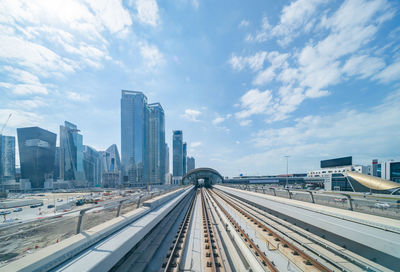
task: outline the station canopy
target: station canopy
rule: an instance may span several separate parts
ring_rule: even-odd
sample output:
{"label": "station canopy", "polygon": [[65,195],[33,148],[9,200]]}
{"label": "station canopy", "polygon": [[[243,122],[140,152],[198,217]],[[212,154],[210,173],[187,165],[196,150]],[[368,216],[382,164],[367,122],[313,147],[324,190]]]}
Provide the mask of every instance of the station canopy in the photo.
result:
{"label": "station canopy", "polygon": [[191,183],[197,185],[202,181],[204,182],[204,186],[208,187],[209,186],[213,184],[220,183],[222,183],[223,179],[223,177],[219,172],[214,169],[210,168],[196,168],[186,173],[182,180],[183,185],[184,184],[189,184]]}

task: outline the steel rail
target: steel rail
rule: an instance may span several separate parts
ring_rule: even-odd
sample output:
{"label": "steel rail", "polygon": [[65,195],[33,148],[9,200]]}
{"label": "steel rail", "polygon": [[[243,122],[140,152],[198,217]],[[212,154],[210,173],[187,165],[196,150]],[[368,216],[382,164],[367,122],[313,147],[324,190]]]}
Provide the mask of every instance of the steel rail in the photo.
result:
{"label": "steel rail", "polygon": [[186,212],[183,220],[174,241],[171,251],[167,254],[165,263],[163,262],[161,271],[167,272],[172,271],[179,265],[176,261],[176,260],[180,260],[182,254],[179,254],[179,250],[183,250],[183,248],[186,242],[187,235],[187,231],[190,221],[191,221],[194,208],[194,205],[196,197],[196,193],[192,193],[195,194],[192,198],[190,205]]}
{"label": "steel rail", "polygon": [[211,268],[212,271],[225,271],[222,267],[221,263],[216,261],[216,257],[222,256],[219,254],[221,253],[216,252],[218,247],[215,244],[214,236],[212,228],[210,222],[211,218],[208,212],[207,205],[204,194],[204,189],[201,189],[201,194],[203,225],[203,229],[204,242],[206,243],[205,248],[209,252],[206,252],[206,256],[209,260],[207,262],[206,266]]}
{"label": "steel rail", "polygon": [[258,226],[269,232],[274,237],[280,241],[285,245],[286,245],[295,252],[297,252],[300,256],[304,258],[307,263],[310,263],[319,270],[327,272],[331,271],[331,270],[310,256],[305,252],[279,234],[274,230],[267,226],[262,222],[229,200],[225,197],[220,194],[221,193],[213,192],[216,194],[227,203],[240,213],[256,224]]}
{"label": "steel rail", "polygon": [[[321,240],[317,239],[302,232],[294,228],[291,223],[278,221],[280,219],[273,218],[270,214],[259,208],[243,200],[239,199],[235,199],[231,196],[227,194],[223,193],[229,198],[236,201],[240,204],[242,204],[251,210],[255,213],[260,215],[275,223],[276,223],[308,240],[314,244],[318,245],[346,261],[367,271],[373,269],[377,271],[383,271],[380,269],[375,267],[371,264],[369,264],[362,260],[358,259],[353,256],[330,245]],[[308,243],[304,242],[299,242],[303,247],[312,252],[332,265],[343,271],[348,271],[348,269],[341,265],[341,263],[336,260],[331,259],[330,257],[323,254],[319,252],[312,247],[310,247]],[[264,219],[258,218],[267,224]],[[253,215],[256,216],[258,219],[257,215]]]}
{"label": "steel rail", "polygon": [[[233,225],[238,232],[240,232],[241,235],[251,250],[253,250],[255,255],[260,259],[262,264],[267,267],[270,271],[274,272],[278,272],[278,270],[272,262],[265,255],[246,233],[221,204],[213,195],[212,193],[208,194],[210,195],[218,206]],[[216,193],[210,190],[209,191],[210,192]]]}

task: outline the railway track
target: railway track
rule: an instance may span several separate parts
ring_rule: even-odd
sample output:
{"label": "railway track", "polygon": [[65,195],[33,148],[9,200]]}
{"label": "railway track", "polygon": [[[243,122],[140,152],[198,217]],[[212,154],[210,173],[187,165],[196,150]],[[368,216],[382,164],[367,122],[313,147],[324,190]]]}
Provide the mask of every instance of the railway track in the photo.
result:
{"label": "railway track", "polygon": [[268,243],[268,247],[281,252],[285,256],[296,266],[301,270],[308,271],[391,271],[373,262],[321,238],[306,231],[294,225],[274,216],[259,208],[252,205],[246,201],[240,200],[220,191],[214,190],[209,190],[215,199],[217,197],[220,202],[230,207],[253,226],[256,231],[266,238],[264,241]]}

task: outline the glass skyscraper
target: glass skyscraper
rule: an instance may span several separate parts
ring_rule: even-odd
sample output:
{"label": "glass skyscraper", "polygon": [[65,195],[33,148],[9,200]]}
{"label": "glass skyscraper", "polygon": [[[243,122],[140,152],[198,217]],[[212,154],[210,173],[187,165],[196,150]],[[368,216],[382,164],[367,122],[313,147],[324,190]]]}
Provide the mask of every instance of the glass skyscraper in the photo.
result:
{"label": "glass skyscraper", "polygon": [[170,165],[169,154],[169,148],[167,143],[165,143],[165,174],[168,174],[170,170],[170,166],[169,163]]}
{"label": "glass skyscraper", "polygon": [[121,161],[123,169],[123,182],[131,186],[144,186],[148,181],[148,166],[149,160],[146,154],[148,150],[148,120],[149,110],[147,106],[147,97],[141,92],[122,90],[121,107]]}
{"label": "glass skyscraper", "polygon": [[164,111],[160,103],[154,103],[148,105],[149,111],[149,161],[149,176],[150,184],[163,184],[165,180],[165,126]]}
{"label": "glass skyscraper", "polygon": [[187,157],[187,172],[191,171],[191,170],[195,169],[195,159],[192,157]]}
{"label": "glass skyscraper", "polygon": [[183,144],[183,175],[185,175],[187,171],[187,144],[185,141]]}
{"label": "glass skyscraper", "polygon": [[65,121],[64,126],[60,126],[60,180],[74,181],[74,186],[85,186],[86,184],[83,161],[83,136],[77,132],[79,132],[76,125],[69,122]]}
{"label": "glass skyscraper", "polygon": [[175,130],[177,131],[173,131],[173,176],[176,177],[182,177],[183,175],[183,134],[181,130]]}
{"label": "glass skyscraper", "polygon": [[13,136],[5,136],[0,134],[0,184],[4,181],[12,179],[16,178],[15,177],[15,137]]}
{"label": "glass skyscraper", "polygon": [[38,127],[29,127],[25,128],[17,128],[19,153],[20,157],[21,175],[21,179],[30,179],[32,188],[43,188],[45,179],[52,179],[53,177],[55,158],[56,134]]}
{"label": "glass skyscraper", "polygon": [[86,181],[88,182],[88,186],[92,187],[99,186],[101,185],[102,165],[101,157],[99,153],[93,148],[89,146],[84,145],[83,159],[83,163]]}

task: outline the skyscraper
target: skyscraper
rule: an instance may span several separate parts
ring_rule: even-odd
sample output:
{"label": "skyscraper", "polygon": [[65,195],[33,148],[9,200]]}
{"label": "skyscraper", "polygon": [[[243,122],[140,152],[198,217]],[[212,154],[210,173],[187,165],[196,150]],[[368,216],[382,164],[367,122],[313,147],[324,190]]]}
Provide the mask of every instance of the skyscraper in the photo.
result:
{"label": "skyscraper", "polygon": [[183,175],[185,175],[187,171],[187,144],[185,141],[183,144]]}
{"label": "skyscraper", "polygon": [[149,111],[147,105],[147,97],[141,92],[122,90],[121,107],[121,159],[123,170],[123,181],[126,185],[135,186],[140,186],[145,185],[148,180],[148,176],[149,170],[148,166],[149,160],[146,154],[148,149],[148,119]]}
{"label": "skyscraper", "polygon": [[181,130],[175,130],[177,131],[173,131],[173,176],[176,177],[182,177],[183,175],[183,134]]}
{"label": "skyscraper", "polygon": [[168,174],[170,170],[170,166],[169,163],[170,165],[169,152],[169,148],[167,143],[165,143],[165,173]]}
{"label": "skyscraper", "polygon": [[16,178],[15,177],[15,137],[13,136],[5,136],[0,134],[0,183],[7,180]]}
{"label": "skyscraper", "polygon": [[76,125],[69,122],[65,121],[64,126],[60,125],[60,179],[63,180],[74,181],[74,185],[79,186],[86,186],[85,178],[83,160],[83,136],[77,132],[79,132]]}
{"label": "skyscraper", "polygon": [[21,179],[30,179],[32,188],[43,188],[45,180],[53,178],[54,166],[55,158],[56,134],[38,127],[28,127],[26,128],[18,128],[17,130],[19,151],[21,171]]}
{"label": "skyscraper", "polygon": [[101,178],[102,172],[101,157],[98,151],[97,151],[93,148],[89,146],[84,145],[83,158],[83,162],[85,177],[89,187],[96,187],[101,185]]}
{"label": "skyscraper", "polygon": [[103,187],[110,187],[114,188],[119,186],[120,184],[120,178],[121,166],[119,154],[117,146],[113,144],[105,151],[100,151],[99,153],[101,158],[102,164],[102,180],[101,182]]}
{"label": "skyscraper", "polygon": [[149,111],[149,172],[149,178],[150,184],[163,184],[165,180],[165,128],[164,111],[160,103],[154,103],[148,105]]}
{"label": "skyscraper", "polygon": [[191,171],[191,170],[195,169],[195,161],[194,157],[187,157],[187,172]]}

